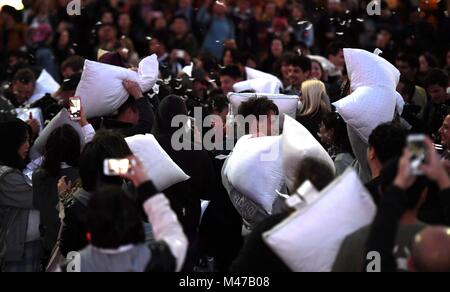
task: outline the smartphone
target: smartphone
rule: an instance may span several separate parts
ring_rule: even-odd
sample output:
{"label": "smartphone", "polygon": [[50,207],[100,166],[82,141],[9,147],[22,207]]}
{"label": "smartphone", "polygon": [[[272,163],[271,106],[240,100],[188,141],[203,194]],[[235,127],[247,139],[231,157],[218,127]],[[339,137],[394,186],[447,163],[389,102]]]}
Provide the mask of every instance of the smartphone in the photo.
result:
{"label": "smartphone", "polygon": [[424,135],[409,135],[407,141],[407,146],[411,154],[411,170],[414,176],[420,176],[425,174],[420,170],[420,166],[426,163],[427,157],[427,153],[425,141],[427,137]]}
{"label": "smartphone", "polygon": [[107,159],[105,160],[104,161],[104,175],[109,176],[120,176],[122,175],[131,174],[132,166],[136,164],[134,160],[124,159]]}
{"label": "smartphone", "polygon": [[70,115],[71,119],[75,121],[79,121],[81,118],[81,101],[79,97],[72,97],[68,100],[70,101],[70,105],[69,109],[70,111]]}

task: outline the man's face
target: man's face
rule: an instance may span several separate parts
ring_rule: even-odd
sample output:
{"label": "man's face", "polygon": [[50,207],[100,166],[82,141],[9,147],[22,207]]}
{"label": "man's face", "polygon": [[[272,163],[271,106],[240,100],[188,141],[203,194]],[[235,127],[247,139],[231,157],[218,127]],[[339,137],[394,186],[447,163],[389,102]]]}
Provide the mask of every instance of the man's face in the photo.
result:
{"label": "man's face", "polygon": [[345,61],[344,54],[343,50],[341,50],[335,55],[329,55],[329,60],[337,67],[341,69],[342,68],[345,66]]}
{"label": "man's face", "polygon": [[445,148],[450,149],[450,115],[446,117],[443,123],[443,124],[439,130],[439,133],[441,137],[441,143]]}
{"label": "man's face", "polygon": [[68,67],[67,67],[62,70],[62,74],[64,78],[64,79],[68,79],[72,76],[76,74],[78,72],[75,72],[72,68]]}
{"label": "man's face", "polygon": [[446,88],[442,87],[438,85],[432,85],[427,88],[427,91],[430,97],[432,102],[435,104],[442,104],[446,102],[447,101],[447,97]]}
{"label": "man's face", "polygon": [[158,54],[158,53],[160,50],[160,44],[158,40],[156,39],[152,39],[149,44],[149,48],[150,54]]}
{"label": "man's face", "polygon": [[33,82],[31,82],[26,84],[19,81],[14,81],[12,85],[12,91],[15,97],[17,102],[21,105],[28,101],[29,99],[33,94],[35,86]]}
{"label": "man's face", "polygon": [[399,60],[396,61],[396,66],[402,75],[409,79],[414,79],[415,75],[415,70],[412,69],[407,62]]}
{"label": "man's face", "polygon": [[229,76],[221,76],[220,79],[222,92],[227,95],[228,93],[233,92],[233,85],[238,81],[233,78]]}
{"label": "man's face", "polygon": [[180,35],[186,34],[186,33],[188,29],[186,21],[180,18],[179,18],[175,20],[172,25],[172,30],[175,34]]}
{"label": "man's face", "polygon": [[309,79],[310,75],[310,71],[303,71],[300,67],[291,65],[289,67],[289,80],[291,85],[295,88],[301,88],[301,84],[308,79]]}

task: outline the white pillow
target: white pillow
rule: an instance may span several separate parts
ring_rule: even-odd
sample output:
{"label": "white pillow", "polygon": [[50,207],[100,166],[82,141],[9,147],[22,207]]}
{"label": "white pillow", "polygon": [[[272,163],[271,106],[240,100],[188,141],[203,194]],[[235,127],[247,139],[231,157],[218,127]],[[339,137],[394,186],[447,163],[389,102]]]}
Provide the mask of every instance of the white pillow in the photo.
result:
{"label": "white pillow", "polygon": [[294,185],[297,174],[299,164],[307,158],[315,158],[325,163],[335,172],[335,167],[333,161],[327,152],[322,146],[306,128],[294,119],[290,117],[286,117],[284,122],[283,141],[283,166],[286,177],[286,183],[288,188],[291,192],[294,191]]}
{"label": "white pillow", "polygon": [[182,169],[175,163],[159,144],[153,135],[149,134],[145,135],[138,135],[126,138],[126,141],[133,153],[140,159],[144,166],[146,171],[158,190],[163,191],[178,183],[188,180],[190,177],[184,173]]}
{"label": "white pillow", "polygon": [[249,135],[242,137],[237,143],[231,155],[228,160],[224,173],[227,177],[229,182],[237,191],[262,207],[270,214],[272,213],[272,206],[274,201],[277,196],[277,191],[280,191],[284,184],[284,177],[282,165],[281,146],[281,136],[261,137],[253,138]]}
{"label": "white pillow", "polygon": [[32,96],[28,101],[27,104],[31,104],[39,100],[44,97],[46,93],[52,94],[59,90],[60,86],[48,72],[44,69],[43,69],[40,75],[36,81],[36,86],[34,92]]}
{"label": "white pillow", "polygon": [[34,160],[44,155],[46,143],[51,133],[56,129],[66,124],[71,125],[78,133],[80,137],[80,145],[84,146],[85,142],[84,135],[81,127],[79,123],[75,122],[70,119],[70,115],[66,109],[62,109],[50,122],[42,131],[30,150],[30,159]]}
{"label": "white pillow", "polygon": [[43,111],[39,108],[28,108],[30,109],[24,108],[16,108],[17,118],[18,118],[26,122],[29,120],[30,114],[31,112],[33,119],[34,119],[38,121],[40,127],[39,132],[43,131],[44,125],[44,120],[42,112]]}
{"label": "white pillow", "polygon": [[393,120],[397,103],[396,92],[387,88],[377,87],[361,87],[357,89],[350,95],[334,103],[337,112],[341,115],[345,122],[355,130],[365,143],[367,143],[370,135],[376,127],[383,123],[391,122]]}
{"label": "white pillow", "polygon": [[75,95],[81,97],[83,107],[85,111],[87,118],[91,118],[101,116],[108,115],[114,112],[122,106],[126,101],[129,95],[122,83],[125,80],[130,80],[138,82],[142,91],[146,92],[153,88],[156,82],[159,72],[159,67],[156,55],[153,55],[142,60],[139,65],[138,72],[116,66],[86,60],[80,82],[77,88]]}
{"label": "white pillow", "polygon": [[359,49],[344,49],[344,56],[349,78],[351,82],[351,89],[355,90],[360,87],[364,86],[377,87],[384,87],[395,90],[399,82],[400,76],[400,71],[385,59],[373,53]]}
{"label": "white pillow", "polygon": [[297,114],[297,109],[299,106],[299,97],[294,95],[273,94],[253,93],[228,93],[228,100],[230,101],[232,108],[232,113],[230,114],[236,115],[238,114],[238,110],[241,103],[255,97],[257,98],[266,97],[274,102],[277,106],[282,117],[284,113],[285,114],[291,117],[295,118]]}
{"label": "white pillow", "polygon": [[267,93],[276,94],[280,93],[280,90],[282,85],[275,80],[271,79],[260,78],[239,82],[233,85],[233,90],[236,92],[252,91],[257,92],[262,92]]}
{"label": "white pillow", "polygon": [[394,66],[384,59],[376,55],[367,51],[356,49],[344,49],[344,54],[350,80],[351,84],[352,94],[332,104],[337,108],[338,113],[342,116],[349,126],[353,128],[363,140],[366,144],[370,135],[375,128],[379,125],[393,120],[396,107],[400,112],[402,105],[400,101],[397,105],[398,95],[396,88],[399,81],[400,73]]}
{"label": "white pillow", "polygon": [[275,76],[271,74],[264,72],[248,67],[246,67],[245,70],[246,70],[247,80],[258,79],[269,79],[274,81],[280,84],[282,84],[280,80]]}
{"label": "white pillow", "polygon": [[349,235],[372,222],[376,213],[376,207],[367,191],[364,187],[353,169],[348,169],[345,173],[321,193],[320,199],[298,211],[273,229],[262,236],[267,244],[286,264],[293,272],[330,272],[340,247],[345,238]]}

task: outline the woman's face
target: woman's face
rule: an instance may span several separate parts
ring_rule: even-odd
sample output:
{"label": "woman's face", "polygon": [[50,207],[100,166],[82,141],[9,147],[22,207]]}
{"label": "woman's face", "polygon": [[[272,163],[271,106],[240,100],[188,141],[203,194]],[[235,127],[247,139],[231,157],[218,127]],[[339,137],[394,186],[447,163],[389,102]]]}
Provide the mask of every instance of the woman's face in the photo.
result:
{"label": "woman's face", "polygon": [[28,156],[29,151],[30,147],[29,141],[29,137],[28,133],[27,133],[25,142],[19,147],[18,152],[19,157],[23,160],[27,160],[26,159]]}
{"label": "woman's face", "polygon": [[223,64],[224,66],[228,66],[234,64],[233,56],[232,55],[230,51],[229,50],[225,52],[223,60]]}
{"label": "woman's face", "polygon": [[280,39],[276,39],[272,42],[271,47],[271,51],[274,56],[278,58],[279,57],[283,54],[283,44]]}
{"label": "woman's face", "polygon": [[316,79],[318,80],[322,80],[323,74],[322,70],[320,66],[317,62],[312,62],[311,77]]}

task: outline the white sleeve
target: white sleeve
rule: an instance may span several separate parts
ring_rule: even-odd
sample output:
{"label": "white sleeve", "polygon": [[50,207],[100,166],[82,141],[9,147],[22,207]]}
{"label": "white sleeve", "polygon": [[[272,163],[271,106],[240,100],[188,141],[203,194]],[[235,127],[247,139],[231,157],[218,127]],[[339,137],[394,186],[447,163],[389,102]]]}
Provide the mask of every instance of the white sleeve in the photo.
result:
{"label": "white sleeve", "polygon": [[169,247],[176,260],[176,271],[179,272],[183,267],[187,252],[188,246],[188,241],[185,235],[176,215],[171,208],[168,199],[162,194],[158,194],[147,200],[144,204],[144,209],[153,228],[153,231],[156,241],[164,241]]}
{"label": "white sleeve", "polygon": [[88,124],[83,127],[82,126],[83,135],[84,133],[85,142],[86,144],[92,141],[96,133],[95,130],[91,124]]}

